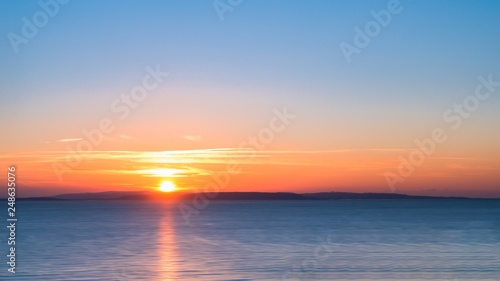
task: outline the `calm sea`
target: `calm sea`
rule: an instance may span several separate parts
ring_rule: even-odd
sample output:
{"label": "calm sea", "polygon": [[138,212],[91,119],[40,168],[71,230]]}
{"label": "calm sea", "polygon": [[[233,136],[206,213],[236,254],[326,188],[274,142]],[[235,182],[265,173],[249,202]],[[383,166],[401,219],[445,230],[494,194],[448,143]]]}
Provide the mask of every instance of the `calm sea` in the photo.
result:
{"label": "calm sea", "polygon": [[435,201],[429,200],[381,201],[240,201],[210,202],[209,206],[192,217],[187,225],[176,204],[163,202],[130,201],[18,202],[17,251],[17,271],[15,275],[7,272],[7,247],[4,234],[0,245],[4,259],[0,280],[101,280],[105,281],[146,280],[162,281],[181,280],[428,280],[500,280],[500,201],[452,200]]}

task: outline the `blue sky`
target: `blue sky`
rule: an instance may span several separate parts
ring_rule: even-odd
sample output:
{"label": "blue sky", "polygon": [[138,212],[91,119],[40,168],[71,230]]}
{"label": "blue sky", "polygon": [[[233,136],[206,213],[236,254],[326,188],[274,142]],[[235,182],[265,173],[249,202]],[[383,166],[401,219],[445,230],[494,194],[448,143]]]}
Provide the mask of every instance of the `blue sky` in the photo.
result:
{"label": "blue sky", "polygon": [[[31,18],[41,8],[36,1],[1,1],[2,21],[0,33],[4,34],[0,43],[2,53],[1,82],[2,113],[9,105],[16,111],[24,107],[23,118],[30,118],[31,113],[44,116],[63,114],[68,110],[61,107],[55,111],[47,104],[70,99],[77,102],[80,107],[71,109],[79,120],[100,101],[104,102],[129,88],[143,74],[145,66],[159,64],[173,75],[169,85],[174,92],[193,91],[206,96],[205,90],[219,100],[234,95],[248,111],[238,121],[242,122],[262,105],[284,102],[298,107],[305,113],[343,111],[346,106],[354,106],[351,110],[363,112],[374,108],[384,110],[419,111],[408,119],[422,118],[422,111],[438,114],[458,98],[470,92],[478,75],[498,72],[500,41],[498,34],[500,2],[490,1],[400,1],[403,8],[360,55],[354,55],[352,64],[347,64],[339,47],[340,42],[352,43],[355,25],[362,27],[373,18],[369,11],[385,9],[389,1],[246,1],[224,15],[225,20],[220,22],[211,1],[74,1],[60,7],[60,12],[25,45],[21,45],[19,54],[14,53],[7,38],[9,32],[20,33],[23,17]],[[168,103],[176,103],[177,96],[169,94]]]}

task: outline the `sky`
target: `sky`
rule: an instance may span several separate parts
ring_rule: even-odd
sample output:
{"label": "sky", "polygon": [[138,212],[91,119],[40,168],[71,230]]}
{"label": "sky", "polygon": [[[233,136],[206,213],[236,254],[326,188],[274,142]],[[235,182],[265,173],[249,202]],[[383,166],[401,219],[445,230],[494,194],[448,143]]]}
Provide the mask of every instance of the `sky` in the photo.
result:
{"label": "sky", "polygon": [[500,83],[500,35],[500,1],[352,1],[202,0],[128,1],[64,0],[16,1],[0,0],[0,165],[2,186],[7,180],[7,168],[15,165],[20,196],[43,196],[65,193],[116,190],[156,190],[166,183],[174,184],[178,191],[202,192],[215,185],[219,191],[313,192],[328,191],[366,192],[390,192],[444,196],[500,197]]}

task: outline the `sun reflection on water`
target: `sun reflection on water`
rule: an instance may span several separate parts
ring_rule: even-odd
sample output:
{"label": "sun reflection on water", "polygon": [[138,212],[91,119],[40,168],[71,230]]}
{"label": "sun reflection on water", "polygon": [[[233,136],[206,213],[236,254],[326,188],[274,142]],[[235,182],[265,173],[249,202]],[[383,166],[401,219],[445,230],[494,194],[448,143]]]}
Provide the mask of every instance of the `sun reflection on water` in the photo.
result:
{"label": "sun reflection on water", "polygon": [[158,267],[159,276],[161,281],[172,281],[177,280],[177,268],[176,264],[178,259],[175,237],[175,230],[174,221],[171,213],[164,215],[160,222],[158,237],[158,254],[159,258]]}

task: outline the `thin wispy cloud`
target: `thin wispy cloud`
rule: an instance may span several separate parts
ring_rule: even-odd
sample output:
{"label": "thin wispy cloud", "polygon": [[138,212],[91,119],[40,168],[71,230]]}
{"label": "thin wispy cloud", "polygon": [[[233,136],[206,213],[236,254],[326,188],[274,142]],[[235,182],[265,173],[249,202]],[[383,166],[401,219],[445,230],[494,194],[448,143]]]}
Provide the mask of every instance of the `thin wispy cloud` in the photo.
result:
{"label": "thin wispy cloud", "polygon": [[202,139],[201,136],[197,135],[186,135],[182,137],[187,140],[197,142],[195,141],[200,141]]}
{"label": "thin wispy cloud", "polygon": [[79,141],[83,139],[81,138],[66,138],[57,140],[55,141],[59,142],[70,142]]}

